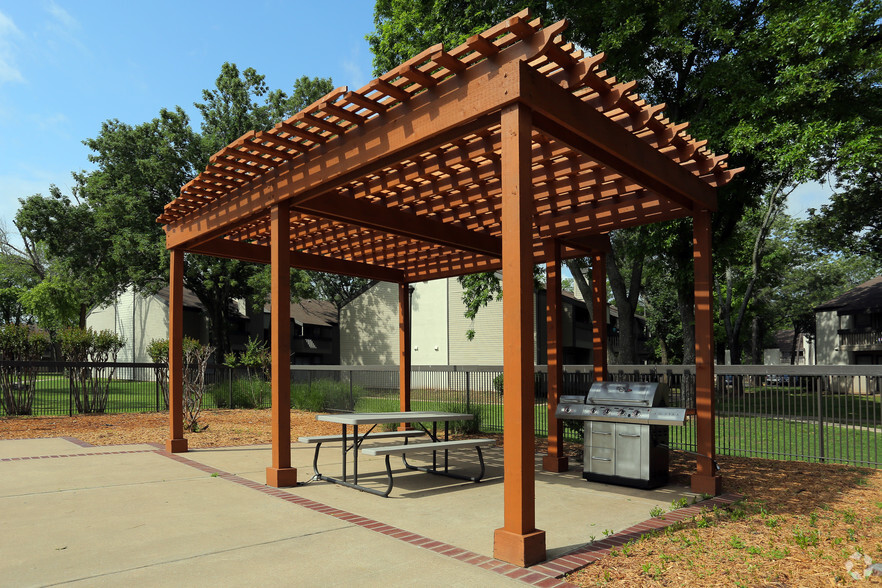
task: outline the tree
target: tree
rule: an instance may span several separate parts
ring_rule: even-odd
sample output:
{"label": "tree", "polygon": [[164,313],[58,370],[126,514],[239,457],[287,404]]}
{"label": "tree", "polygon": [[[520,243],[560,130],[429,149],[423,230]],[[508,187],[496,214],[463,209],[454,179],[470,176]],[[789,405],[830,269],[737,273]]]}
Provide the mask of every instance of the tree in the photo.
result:
{"label": "tree", "polygon": [[[726,243],[745,210],[765,201],[775,201],[796,184],[846,170],[840,156],[852,151],[866,154],[875,123],[870,122],[879,110],[878,67],[882,5],[878,0],[859,1],[841,0],[784,1],[692,0],[556,0],[538,7],[537,14],[570,18],[572,25],[567,37],[591,53],[605,52],[607,69],[621,79],[638,79],[642,95],[654,103],[667,103],[666,116],[675,121],[691,121],[694,135],[708,140],[712,151],[733,153],[734,167],[746,166],[747,170],[719,192],[720,211],[715,215],[715,243]],[[375,11],[376,32],[369,37],[377,68],[386,68],[435,42],[460,40],[475,30],[480,30],[529,3],[501,3],[502,16],[485,2],[405,2],[401,0],[380,0]],[[691,224],[682,220],[651,229],[644,237],[644,248],[663,252],[673,260],[670,276],[675,283],[683,326],[684,362],[694,361]],[[426,10],[440,5],[449,11]]]}
{"label": "tree", "polygon": [[[112,255],[112,237],[114,229],[109,217],[78,196],[81,185],[80,178],[70,197],[64,194],[54,185],[50,187],[50,197],[45,197],[39,194],[20,200],[21,206],[14,221],[28,242],[40,244],[45,250],[51,269],[41,284],[32,288],[27,297],[22,299],[29,311],[36,316],[47,312],[63,322],[70,320],[69,307],[74,305],[77,310],[77,322],[81,329],[85,327],[86,314],[93,306],[112,299],[124,289],[126,282],[120,279],[120,274],[125,274],[125,268],[120,266],[120,259]],[[58,329],[60,324],[45,324],[47,329]],[[57,302],[56,309],[50,309]]]}
{"label": "tree", "polygon": [[772,328],[776,330],[792,330],[790,361],[795,363],[797,340],[804,333],[814,338],[816,326],[814,308],[819,305],[878,275],[882,268],[879,261],[869,256],[846,254],[831,254],[821,255],[807,250],[804,244],[807,240],[802,234],[811,229],[811,221],[801,221],[797,219],[784,218],[776,226],[771,238],[776,242],[782,261],[779,265],[781,269],[776,288],[770,289],[769,302]]}
{"label": "tree", "polygon": [[[225,63],[212,89],[203,90],[201,103],[194,104],[203,118],[200,133],[192,130],[188,115],[179,107],[161,110],[156,119],[134,126],[115,120],[106,120],[96,138],[84,142],[93,151],[89,158],[97,167],[93,172],[81,175],[82,196],[107,227],[104,248],[118,266],[116,274],[121,286],[132,284],[138,291],[150,293],[167,284],[168,260],[162,227],[155,221],[166,204],[178,196],[181,187],[207,165],[211,155],[249,130],[265,130],[333,89],[330,78],[301,78],[295,81],[291,97],[279,90],[269,91],[262,75],[251,68],[240,71],[235,64]],[[249,298],[252,292],[249,281],[258,268],[242,262],[186,255],[184,285],[196,294],[208,311],[212,341],[220,357],[230,348],[225,328],[234,316],[233,298]]]}

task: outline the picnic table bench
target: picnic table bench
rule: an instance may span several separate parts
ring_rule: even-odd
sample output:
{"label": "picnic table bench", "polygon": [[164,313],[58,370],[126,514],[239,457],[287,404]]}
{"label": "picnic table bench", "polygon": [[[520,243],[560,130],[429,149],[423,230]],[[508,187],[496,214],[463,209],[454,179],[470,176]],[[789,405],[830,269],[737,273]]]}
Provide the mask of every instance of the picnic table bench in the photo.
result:
{"label": "picnic table bench", "polygon": [[[479,483],[485,472],[485,465],[481,448],[495,445],[495,440],[488,438],[481,439],[472,439],[450,440],[399,445],[366,447],[362,449],[362,453],[373,456],[384,456],[388,482],[388,486],[385,495],[390,494],[393,486],[393,476],[390,461],[391,455],[401,455],[404,466],[408,469],[420,471]],[[467,476],[449,471],[448,466],[447,451],[461,449],[476,449],[481,472],[476,476]],[[415,466],[407,463],[406,454],[432,453],[433,457],[433,462],[431,466]],[[445,452],[443,471],[438,469],[435,459],[436,452],[441,450]]]}
{"label": "picnic table bench", "polygon": [[370,432],[371,439],[404,438],[406,443],[408,438],[424,436],[425,432],[421,430],[407,430],[403,431],[391,431],[369,432],[362,435],[356,440],[354,436],[348,436],[346,439],[342,434],[317,436],[302,436],[297,439],[300,443],[315,444],[315,449],[313,461],[313,467],[314,473],[313,480],[317,480],[324,479],[318,468],[318,463],[319,455],[322,443],[331,442],[352,441],[354,445],[349,448],[343,450],[347,451],[353,448],[358,449]]}
{"label": "picnic table bench", "polygon": [[[448,437],[448,421],[469,420],[474,418],[473,414],[453,413],[434,411],[409,411],[404,412],[333,414],[317,415],[317,420],[340,423],[342,427],[340,435],[301,437],[300,442],[316,444],[313,467],[315,474],[312,480],[323,480],[382,496],[387,497],[392,490],[392,473],[389,456],[401,454],[405,468],[477,482],[482,478],[485,470],[481,448],[495,443],[494,439],[474,439],[450,441]],[[385,491],[360,485],[358,481],[358,459],[359,449],[367,455],[385,456],[388,485]],[[342,479],[334,478],[320,473],[318,469],[318,457],[321,443],[342,440]],[[447,452],[471,447],[477,450],[481,473],[477,476],[464,476],[449,472]],[[423,467],[410,465],[405,458],[407,453],[432,453],[432,465]],[[393,431],[373,431],[377,426],[391,423],[415,423],[421,430]],[[404,444],[362,447],[362,442],[368,439],[380,439],[404,437]],[[351,450],[353,464],[352,483],[347,478],[347,455]],[[408,439],[427,434],[430,440],[424,443],[408,444]],[[444,422],[444,437],[439,439],[437,427],[438,422]],[[443,468],[437,466],[437,453],[442,451],[444,455]],[[368,431],[359,436],[359,425],[369,425]],[[350,425],[353,429],[352,434],[347,433]],[[424,424],[431,423],[431,430]]]}

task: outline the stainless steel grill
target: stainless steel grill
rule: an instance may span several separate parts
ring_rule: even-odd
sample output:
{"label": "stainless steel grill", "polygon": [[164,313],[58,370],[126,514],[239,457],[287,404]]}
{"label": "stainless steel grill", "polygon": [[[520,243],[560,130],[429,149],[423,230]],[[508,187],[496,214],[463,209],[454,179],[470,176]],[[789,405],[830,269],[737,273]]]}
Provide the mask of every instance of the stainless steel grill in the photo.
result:
{"label": "stainless steel grill", "polygon": [[654,488],[667,483],[669,473],[668,426],[685,424],[686,409],[666,407],[668,389],[665,384],[653,382],[604,382],[593,382],[586,395],[564,395],[560,397],[556,412],[556,418],[585,421],[583,477],[587,480],[645,488]]}

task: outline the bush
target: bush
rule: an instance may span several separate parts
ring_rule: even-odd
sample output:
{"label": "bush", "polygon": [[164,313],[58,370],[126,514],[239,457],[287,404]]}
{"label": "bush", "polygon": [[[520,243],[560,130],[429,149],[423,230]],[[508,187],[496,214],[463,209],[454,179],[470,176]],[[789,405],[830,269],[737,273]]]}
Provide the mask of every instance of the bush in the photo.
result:
{"label": "bush", "polygon": [[149,342],[146,350],[151,359],[154,364],[154,373],[155,379],[159,386],[164,402],[165,407],[167,410],[169,405],[168,398],[168,387],[169,383],[168,376],[169,344],[168,339],[154,339]]}
{"label": "bush", "polygon": [[504,374],[500,373],[492,379],[491,384],[493,388],[498,394],[502,395],[504,391]]}
{"label": "bush", "polygon": [[[187,430],[193,432],[199,431],[198,418],[201,413],[206,386],[205,377],[208,360],[214,351],[213,347],[204,345],[189,336],[182,339],[183,379],[182,383],[183,393],[182,401],[184,425]],[[163,365],[155,367],[155,372],[164,396],[166,407],[168,407],[168,375],[169,343],[168,339],[155,339],[150,341],[147,351],[153,361]]]}
{"label": "bush", "polygon": [[200,430],[198,419],[202,409],[203,397],[206,389],[205,376],[208,361],[215,348],[208,345],[203,345],[194,339],[185,336],[182,341],[183,359],[183,398],[184,426],[188,431],[196,432]]}
{"label": "bush", "polygon": [[467,407],[461,403],[446,403],[439,409],[444,412],[448,412],[472,414],[474,416],[473,420],[465,421],[451,421],[450,424],[449,432],[459,434],[478,434],[481,432],[483,423],[483,409],[481,405],[476,404],[472,404]]}
{"label": "bush", "polygon": [[[271,352],[266,343],[249,337],[246,343],[245,350],[240,354],[228,356],[225,365],[233,369],[244,366],[249,377],[239,380],[248,398],[241,403],[243,408],[254,408],[262,406],[265,397],[270,394],[270,372],[272,364]],[[234,385],[234,405],[236,402],[236,391]]]}
{"label": "bush", "polygon": [[313,412],[324,412],[332,410],[341,411],[353,411],[357,400],[364,394],[364,390],[359,386],[353,385],[350,392],[350,382],[327,379],[322,379],[304,384],[293,384],[291,388],[291,408]]}
{"label": "bush", "polygon": [[255,382],[247,378],[235,378],[232,383],[232,405],[230,401],[231,397],[230,383],[216,383],[210,387],[208,393],[213,398],[214,404],[217,408],[238,408],[249,409],[262,408],[268,401],[271,391],[270,383],[259,379]]}
{"label": "bush", "polygon": [[49,337],[43,332],[26,325],[5,324],[0,327],[0,360],[14,363],[0,367],[0,389],[2,406],[7,415],[26,415],[31,414],[36,391],[37,368],[27,363],[39,360],[49,343]]}
{"label": "bush", "polygon": [[116,362],[118,351],[124,347],[124,342],[118,334],[108,330],[96,332],[91,329],[82,329],[77,327],[64,329],[58,336],[64,361],[80,364],[90,362],[103,365],[92,366],[80,365],[67,368],[69,382],[77,410],[81,413],[101,413],[105,412],[111,384],[116,367],[109,365]]}

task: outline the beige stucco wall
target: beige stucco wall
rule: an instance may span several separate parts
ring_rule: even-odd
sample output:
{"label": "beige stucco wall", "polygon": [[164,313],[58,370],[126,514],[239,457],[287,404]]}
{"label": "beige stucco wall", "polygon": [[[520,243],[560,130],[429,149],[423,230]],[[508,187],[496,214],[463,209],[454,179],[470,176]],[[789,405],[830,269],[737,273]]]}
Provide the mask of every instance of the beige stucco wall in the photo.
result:
{"label": "beige stucco wall", "polygon": [[851,354],[839,347],[839,340],[838,329],[843,328],[849,328],[848,317],[844,317],[841,326],[837,312],[833,311],[816,312],[816,359],[818,365],[845,365],[852,362]]}
{"label": "beige stucco wall", "polygon": [[398,328],[398,285],[393,283],[379,282],[341,309],[340,324],[340,357],[342,365],[397,365],[399,351]]}
{"label": "beige stucco wall", "polygon": [[412,351],[411,361],[412,365],[448,365],[449,352],[448,339],[448,315],[450,311],[447,303],[449,282],[444,279],[413,284],[414,290],[411,301],[413,314],[411,335]]}
{"label": "beige stucco wall", "polygon": [[[110,330],[118,334],[125,342],[125,346],[120,351],[117,359],[121,362],[152,362],[146,349],[152,339],[168,339],[168,306],[161,297],[136,294],[130,288],[115,301],[108,305],[94,309],[87,317],[87,326],[97,331]],[[207,320],[199,311],[187,308],[184,312],[184,334],[196,338],[205,344],[208,340]]]}

